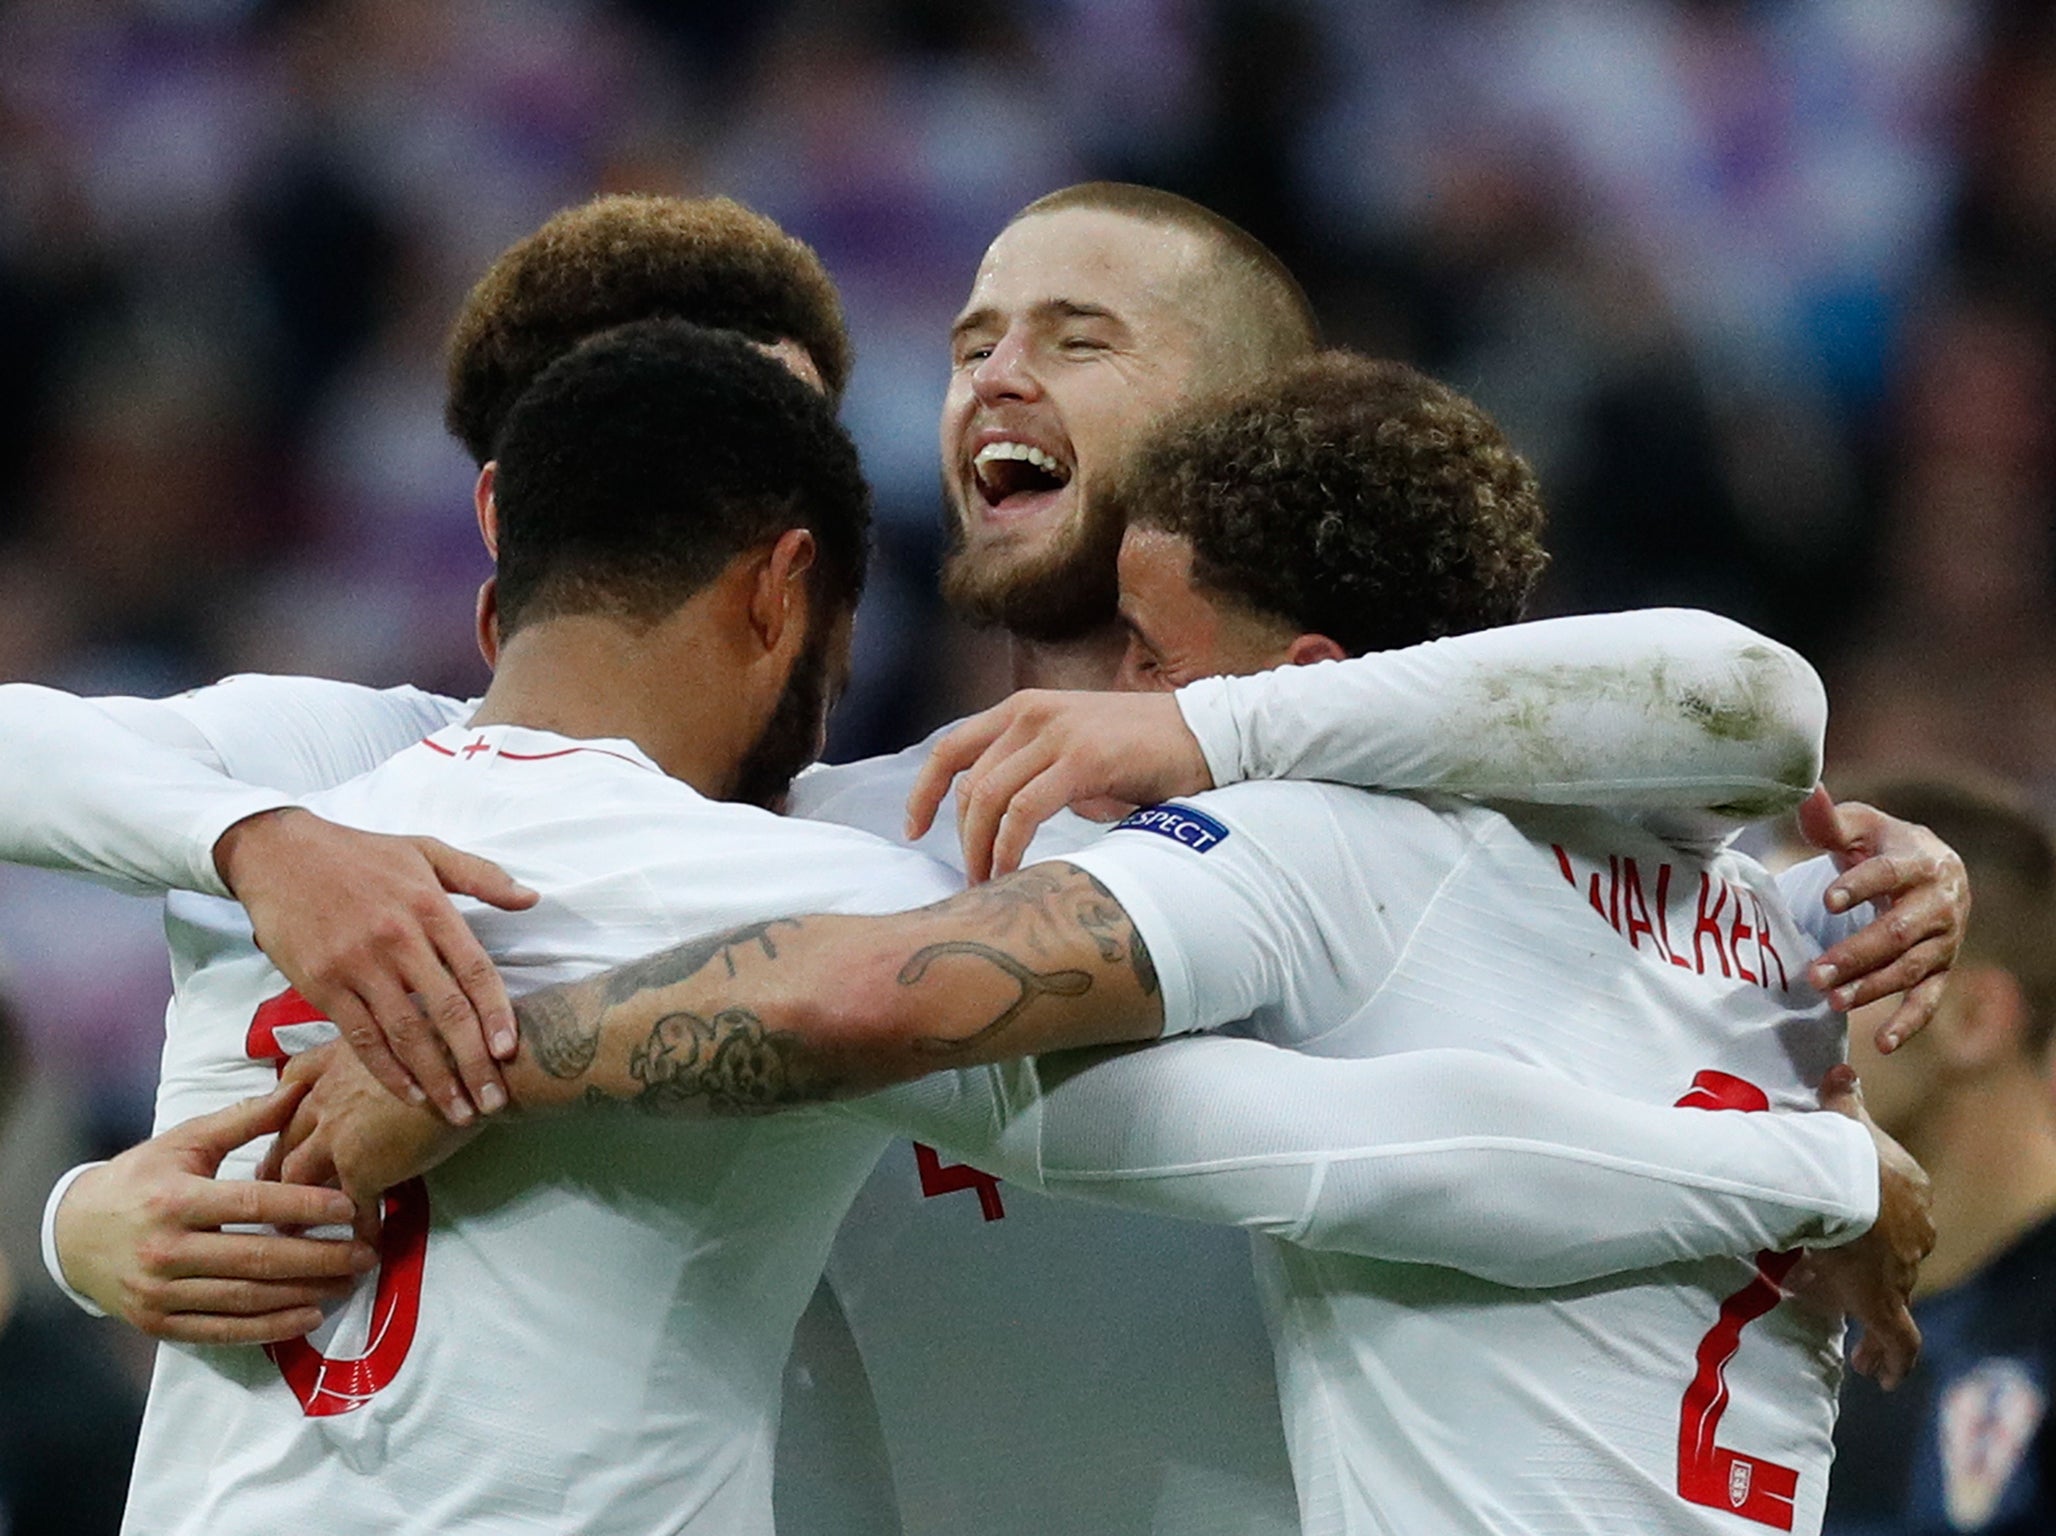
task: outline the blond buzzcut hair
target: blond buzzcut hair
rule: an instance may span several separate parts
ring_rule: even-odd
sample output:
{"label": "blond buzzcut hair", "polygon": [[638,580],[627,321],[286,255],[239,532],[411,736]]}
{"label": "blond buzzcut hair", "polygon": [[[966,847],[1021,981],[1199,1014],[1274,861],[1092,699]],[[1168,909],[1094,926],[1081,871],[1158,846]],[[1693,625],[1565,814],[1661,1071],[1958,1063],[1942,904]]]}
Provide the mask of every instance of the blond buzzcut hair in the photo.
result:
{"label": "blond buzzcut hair", "polygon": [[1190,199],[1154,187],[1096,180],[1065,187],[1031,202],[1009,219],[1009,227],[1031,217],[1076,209],[1113,213],[1158,227],[1181,230],[1198,238],[1213,256],[1198,282],[1203,291],[1194,296],[1195,307],[1210,318],[1202,330],[1216,351],[1207,360],[1216,383],[1232,383],[1268,372],[1316,352],[1320,345],[1319,325],[1303,288],[1278,256],[1241,226]]}

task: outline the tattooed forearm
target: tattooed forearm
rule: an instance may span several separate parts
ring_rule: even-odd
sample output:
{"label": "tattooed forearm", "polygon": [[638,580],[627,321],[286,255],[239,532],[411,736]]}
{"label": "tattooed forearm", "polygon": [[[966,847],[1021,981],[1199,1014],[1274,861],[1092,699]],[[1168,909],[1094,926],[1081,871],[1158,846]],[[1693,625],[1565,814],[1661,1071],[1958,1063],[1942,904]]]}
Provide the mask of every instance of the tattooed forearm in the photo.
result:
{"label": "tattooed forearm", "polygon": [[[515,1002],[521,1040],[541,1072],[566,1083],[593,1075],[604,1041],[631,1027],[639,1003],[645,1020],[655,994],[704,976],[709,988],[734,982],[739,954],[748,949],[773,962],[779,957],[774,932],[803,928],[799,920],[780,919],[741,927],[680,945],[583,981],[541,989]],[[757,1023],[748,1013],[721,1012],[694,1037],[679,1032],[693,1014],[670,1011],[632,1055],[627,1069],[643,1089],[634,1099],[619,1098],[622,1046],[611,1051],[612,1067],[595,1075],[614,1078],[615,1094],[593,1081],[585,1086],[584,1101],[637,1102],[654,1109],[674,1109],[687,1097],[707,1098],[707,1108],[734,1111],[771,1105],[767,1095],[794,1094],[797,1071],[772,1072],[766,1064],[752,1077],[746,1069],[753,1056],[790,1048],[748,1038],[745,1026]],[[698,1055],[683,1060],[678,1052],[693,1040]],[[825,1080],[816,1090],[825,1097]]]}
{"label": "tattooed forearm", "polygon": [[665,1115],[693,1111],[733,1114],[760,1113],[831,1096],[834,1081],[810,1063],[804,1042],[792,1034],[770,1031],[747,1009],[728,1009],[708,1019],[680,1011],[662,1018],[629,1057],[628,1073],[643,1089],[632,1102],[650,1114]]}
{"label": "tattooed forearm", "polygon": [[917,1050],[930,1054],[943,1055],[959,1053],[979,1045],[1012,1025],[1032,1003],[1042,996],[1078,997],[1091,989],[1092,977],[1080,970],[1036,972],[1012,956],[989,945],[970,941],[948,941],[926,946],[910,957],[897,976],[902,987],[918,986],[934,961],[945,956],[964,955],[987,961],[1007,975],[1018,987],[1017,997],[994,1018],[968,1035],[948,1038],[927,1038],[914,1041]]}
{"label": "tattooed forearm", "polygon": [[1160,990],[1159,976],[1149,949],[1141,934],[1131,929],[1129,955],[1129,960],[1142,994],[1146,997],[1156,997]]}
{"label": "tattooed forearm", "polygon": [[1080,906],[1077,919],[1079,926],[1093,942],[1102,960],[1110,964],[1120,963],[1123,952],[1119,937],[1120,930],[1125,924],[1125,917],[1116,903],[1095,901]]}
{"label": "tattooed forearm", "polygon": [[1044,1049],[1147,1038],[1162,1024],[1157,973],[1140,935],[1114,895],[1080,868],[1045,864],[915,912],[873,917],[824,915],[753,924],[668,950],[579,983],[533,993],[516,1004],[524,1050],[507,1072],[517,1103],[533,1109],[596,1096],[657,1114],[758,1112],[872,1091],[946,1064],[993,1061]]}
{"label": "tattooed forearm", "polygon": [[1159,991],[1158,975],[1146,943],[1112,893],[1096,878],[1082,871],[1076,871],[1089,885],[1096,899],[1081,900],[1077,914],[1077,921],[1094,939],[1103,958],[1110,964],[1120,962],[1124,952],[1144,995],[1153,998]]}
{"label": "tattooed forearm", "polygon": [[582,988],[573,985],[547,988],[515,1001],[514,1009],[521,1038],[545,1073],[562,1081],[578,1078],[590,1069],[599,1045],[602,1024],[596,1010],[590,1010],[590,997],[581,998]]}
{"label": "tattooed forearm", "polygon": [[929,910],[945,928],[965,932],[967,937],[933,942],[916,951],[901,968],[896,979],[902,989],[920,985],[937,960],[955,955],[985,961],[1012,981],[1017,991],[994,1016],[964,1032],[915,1040],[915,1050],[928,1055],[951,1055],[991,1046],[1040,998],[1080,999],[1094,987],[1095,972],[1075,966],[1039,967],[1032,961],[1051,956],[1080,957],[1081,936],[1103,967],[1128,966],[1144,998],[1156,997],[1159,979],[1145,943],[1114,895],[1094,877],[1072,865],[1052,864],[1033,867],[987,886],[977,888]]}
{"label": "tattooed forearm", "polygon": [[773,933],[780,929],[799,931],[804,924],[798,919],[776,919],[765,922],[743,925],[714,936],[689,941],[638,961],[628,963],[605,974],[605,1002],[610,1005],[626,1001],[641,993],[670,986],[694,976],[718,959],[731,979],[737,974],[733,951],[755,944],[766,958],[774,960],[779,957]]}
{"label": "tattooed forearm", "polygon": [[515,1003],[519,1031],[544,1071],[554,1078],[570,1081],[590,1071],[612,1010],[647,993],[684,982],[718,962],[727,979],[736,976],[735,950],[753,944],[769,959],[778,958],[773,933],[778,928],[800,929],[799,921],[782,919],[742,926],[707,938],[690,941],[603,973],[597,980],[542,988]]}

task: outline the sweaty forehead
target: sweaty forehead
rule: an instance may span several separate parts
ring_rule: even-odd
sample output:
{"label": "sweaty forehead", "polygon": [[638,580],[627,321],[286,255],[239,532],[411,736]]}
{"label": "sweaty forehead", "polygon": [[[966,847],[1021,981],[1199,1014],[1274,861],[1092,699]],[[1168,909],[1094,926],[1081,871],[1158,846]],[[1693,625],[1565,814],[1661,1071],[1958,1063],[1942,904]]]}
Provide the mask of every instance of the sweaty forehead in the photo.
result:
{"label": "sweaty forehead", "polygon": [[1126,529],[1118,552],[1118,572],[1123,614],[1131,617],[1170,605],[1205,601],[1192,582],[1193,546],[1184,535],[1145,525],[1132,525]]}
{"label": "sweaty forehead", "polygon": [[1100,209],[1072,208],[1027,217],[1006,228],[986,251],[965,313],[988,309],[1010,315],[1057,302],[1102,308],[1130,321],[1174,323],[1186,319],[1182,299],[1203,271],[1207,254],[1201,237],[1190,231]]}

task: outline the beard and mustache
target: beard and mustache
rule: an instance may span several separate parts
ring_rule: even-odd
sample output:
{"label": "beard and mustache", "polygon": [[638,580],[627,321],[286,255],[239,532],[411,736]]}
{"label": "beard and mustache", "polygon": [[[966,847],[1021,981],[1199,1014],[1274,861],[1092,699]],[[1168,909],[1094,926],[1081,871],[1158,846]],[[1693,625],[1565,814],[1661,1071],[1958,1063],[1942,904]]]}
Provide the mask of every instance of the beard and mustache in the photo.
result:
{"label": "beard and mustache", "polygon": [[831,622],[811,621],[806,644],[795,661],[783,690],[761,732],[737,768],[729,800],[781,812],[795,775],[818,759],[824,743],[829,687]]}
{"label": "beard and mustache", "polygon": [[[1116,621],[1118,601],[1117,561],[1126,521],[1114,496],[1079,497],[1077,514],[1033,551],[1003,556],[990,552],[973,555],[966,547],[962,518],[945,490],[948,542],[942,574],[942,594],[952,610],[973,624],[998,627],[1027,640],[1054,644],[1079,639]],[[830,669],[830,623],[815,622],[769,719],[737,769],[730,800],[780,811],[795,776],[818,758],[823,742]]]}
{"label": "beard and mustache", "polygon": [[1052,532],[1039,547],[1024,552],[970,551],[964,531],[967,519],[949,485],[944,488],[947,544],[941,578],[942,596],[953,612],[977,626],[1001,628],[1022,639],[1047,644],[1078,640],[1113,623],[1118,605],[1117,559],[1126,523],[1115,496],[1087,496],[1082,485],[1075,487],[1076,511],[1068,525]]}

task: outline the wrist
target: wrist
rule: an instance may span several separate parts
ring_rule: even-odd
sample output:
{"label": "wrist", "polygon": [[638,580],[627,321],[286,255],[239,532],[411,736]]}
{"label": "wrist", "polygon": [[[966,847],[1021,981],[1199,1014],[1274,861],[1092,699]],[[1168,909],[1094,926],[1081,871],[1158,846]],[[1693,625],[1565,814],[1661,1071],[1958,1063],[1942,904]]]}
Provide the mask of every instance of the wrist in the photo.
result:
{"label": "wrist", "polygon": [[1241,724],[1233,707],[1228,677],[1200,679],[1174,691],[1171,697],[1183,726],[1192,739],[1210,788],[1243,781],[1246,777]]}
{"label": "wrist", "polygon": [[287,817],[310,814],[294,806],[280,806],[257,812],[234,822],[218,836],[213,846],[213,859],[216,871],[232,895],[241,896],[239,879],[262,865],[263,851],[283,828],[291,830]]}
{"label": "wrist", "polygon": [[556,1077],[541,1067],[525,1040],[515,1058],[501,1064],[501,1073],[509,1098],[508,1105],[495,1117],[495,1123],[531,1118],[537,1115],[560,1111],[585,1097],[585,1079],[571,1081]]}
{"label": "wrist", "polygon": [[1137,700],[1153,721],[1160,722],[1163,739],[1173,760],[1168,763],[1172,775],[1168,797],[1201,793],[1217,786],[1206,752],[1184,712],[1177,693],[1157,695],[1138,695]]}
{"label": "wrist", "polygon": [[80,1218],[76,1202],[72,1203],[70,1214],[66,1212],[67,1199],[81,1181],[90,1179],[107,1166],[104,1162],[91,1162],[71,1169],[55,1185],[46,1203],[41,1234],[41,1249],[44,1266],[52,1281],[66,1297],[82,1310],[95,1317],[107,1316],[105,1310],[74,1285],[63,1264],[63,1253],[68,1247],[76,1251]]}

